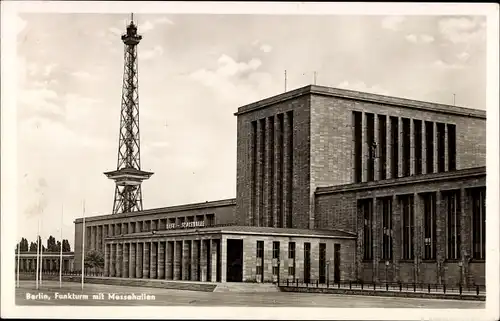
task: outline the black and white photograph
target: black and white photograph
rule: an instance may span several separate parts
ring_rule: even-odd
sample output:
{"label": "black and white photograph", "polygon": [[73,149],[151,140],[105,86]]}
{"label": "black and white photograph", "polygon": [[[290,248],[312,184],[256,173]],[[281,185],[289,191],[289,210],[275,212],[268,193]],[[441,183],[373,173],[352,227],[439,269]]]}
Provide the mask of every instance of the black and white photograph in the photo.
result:
{"label": "black and white photograph", "polygon": [[2,317],[218,318],[293,319],[498,319],[498,111],[498,6],[493,4],[237,2],[134,2],[8,1],[2,3],[1,205],[2,239]]}

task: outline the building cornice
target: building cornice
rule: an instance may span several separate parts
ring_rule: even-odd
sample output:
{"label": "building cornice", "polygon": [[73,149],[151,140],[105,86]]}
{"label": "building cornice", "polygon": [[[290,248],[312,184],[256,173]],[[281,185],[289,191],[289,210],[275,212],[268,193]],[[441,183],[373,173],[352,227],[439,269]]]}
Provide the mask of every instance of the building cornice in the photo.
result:
{"label": "building cornice", "polygon": [[[124,213],[103,215],[87,217],[85,219],[86,222],[93,222],[103,220],[114,219],[129,218],[141,216],[170,213],[186,211],[193,210],[213,208],[219,207],[234,206],[236,205],[236,199],[232,199],[220,200],[201,203],[197,203],[178,205],[169,207],[150,209],[137,212]],[[83,218],[77,218],[73,223],[83,223]]]}
{"label": "building cornice", "polygon": [[486,112],[487,111],[444,104],[414,100],[405,98],[388,96],[350,90],[328,87],[313,85],[310,85],[274,96],[249,104],[240,107],[234,115],[236,116],[255,111],[278,103],[297,98],[301,96],[311,94],[334,97],[344,99],[389,105],[404,108],[437,113],[482,119],[486,119]]}
{"label": "building cornice", "polygon": [[317,187],[315,193],[317,195],[337,193],[352,192],[372,190],[374,189],[389,188],[399,186],[426,183],[431,183],[444,181],[457,180],[467,178],[486,177],[486,167],[477,167],[449,172],[425,174],[416,176],[411,176],[394,179],[348,184],[321,187]]}

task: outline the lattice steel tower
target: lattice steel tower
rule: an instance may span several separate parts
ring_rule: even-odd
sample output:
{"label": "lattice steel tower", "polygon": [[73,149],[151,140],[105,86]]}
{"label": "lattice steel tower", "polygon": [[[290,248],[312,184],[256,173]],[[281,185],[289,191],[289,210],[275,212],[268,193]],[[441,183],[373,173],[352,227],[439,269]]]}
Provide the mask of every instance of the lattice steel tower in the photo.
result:
{"label": "lattice steel tower", "polygon": [[112,214],[139,211],[143,209],[141,186],[142,181],[151,177],[154,173],[141,170],[140,155],[139,116],[138,71],[137,46],[142,38],[142,36],[137,34],[137,27],[134,23],[132,13],[130,23],[126,28],[126,34],[122,35],[121,38],[124,44],[124,66],[120,121],[119,142],[117,170],[103,173],[110,179],[114,180],[116,185]]}

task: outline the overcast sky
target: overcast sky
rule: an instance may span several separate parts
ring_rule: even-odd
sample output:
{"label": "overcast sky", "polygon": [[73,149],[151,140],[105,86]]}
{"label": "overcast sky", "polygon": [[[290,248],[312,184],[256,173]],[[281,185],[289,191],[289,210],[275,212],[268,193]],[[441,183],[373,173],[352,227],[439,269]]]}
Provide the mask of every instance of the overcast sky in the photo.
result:
{"label": "overcast sky", "polygon": [[[284,91],[284,69],[288,70],[288,90],[311,84],[317,71],[317,84],[409,98],[451,104],[456,93],[456,105],[485,110],[486,45],[485,20],[478,17],[323,16],[193,15],[143,15],[136,15],[143,39],[139,47],[139,83],[142,169],[155,172],[151,179],[143,183],[144,208],[152,208],[236,197],[236,118],[233,114],[240,106]],[[60,209],[64,204],[64,235],[73,247],[74,233],[73,219],[82,216],[82,202],[85,198],[87,215],[109,214],[112,209],[114,185],[102,172],[116,169],[123,65],[123,45],[119,35],[124,31],[127,15],[99,14],[22,14],[19,19],[18,48],[19,91],[18,102],[18,216],[19,236],[35,239],[37,213],[43,210],[42,238],[46,239],[51,234],[59,238]]]}

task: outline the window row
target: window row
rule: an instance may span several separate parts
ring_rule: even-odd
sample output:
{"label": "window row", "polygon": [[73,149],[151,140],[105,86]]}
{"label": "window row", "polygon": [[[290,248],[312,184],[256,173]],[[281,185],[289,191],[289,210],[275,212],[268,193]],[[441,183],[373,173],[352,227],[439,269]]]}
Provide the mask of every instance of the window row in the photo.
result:
{"label": "window row", "polygon": [[[358,208],[363,217],[364,222],[363,235],[363,259],[372,260],[374,256],[373,250],[375,242],[380,242],[380,259],[385,260],[393,260],[393,246],[401,246],[401,260],[413,260],[415,253],[415,225],[416,215],[423,215],[423,236],[422,243],[423,248],[422,259],[427,260],[436,260],[436,245],[438,238],[436,226],[438,219],[444,219],[444,228],[443,232],[446,259],[453,260],[461,259],[461,209],[460,190],[442,192],[442,200],[446,207],[446,212],[441,215],[437,214],[436,192],[418,194],[422,201],[422,213],[415,213],[415,203],[414,195],[402,195],[397,198],[398,204],[393,204],[393,197],[379,198],[379,208],[380,236],[379,240],[374,240],[374,210],[373,199],[358,200]],[[485,260],[485,248],[486,216],[485,188],[475,188],[468,191],[467,197],[470,205],[471,221],[471,231],[464,231],[471,234],[472,259]],[[393,213],[393,205],[399,205],[400,209],[401,245],[394,244]]]}

